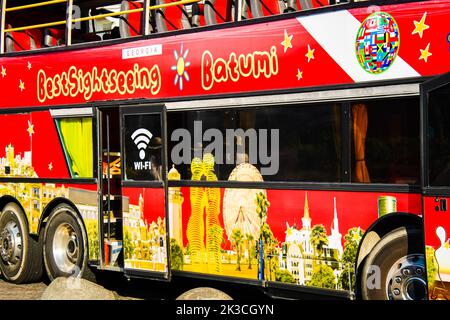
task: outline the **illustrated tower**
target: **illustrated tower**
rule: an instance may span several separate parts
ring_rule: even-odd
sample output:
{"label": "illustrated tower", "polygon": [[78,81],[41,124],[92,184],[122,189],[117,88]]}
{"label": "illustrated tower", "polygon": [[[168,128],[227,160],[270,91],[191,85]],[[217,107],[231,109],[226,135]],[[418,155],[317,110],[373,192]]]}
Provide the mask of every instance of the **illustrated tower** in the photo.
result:
{"label": "illustrated tower", "polygon": [[[170,187],[168,191],[169,205],[169,230],[171,239],[175,239],[180,246],[183,247],[183,239],[182,216],[182,206],[184,199],[180,189],[180,187]],[[171,169],[168,173],[168,180],[180,180],[181,176],[173,164]]]}

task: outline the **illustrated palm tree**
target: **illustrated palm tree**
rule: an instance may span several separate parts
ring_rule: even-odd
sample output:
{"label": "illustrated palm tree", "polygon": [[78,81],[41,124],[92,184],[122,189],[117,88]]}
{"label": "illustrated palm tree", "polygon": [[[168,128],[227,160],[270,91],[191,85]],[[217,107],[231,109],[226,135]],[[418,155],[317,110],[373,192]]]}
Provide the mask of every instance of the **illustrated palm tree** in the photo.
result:
{"label": "illustrated palm tree", "polygon": [[[326,231],[325,227],[321,224],[317,225],[316,225],[312,228],[311,233],[310,242],[314,249],[314,255],[320,259],[322,257],[323,251],[324,246],[328,245],[328,240]],[[319,265],[321,262],[320,260]]]}
{"label": "illustrated palm tree", "polygon": [[253,251],[253,242],[254,238],[253,235],[249,234],[246,234],[247,247],[248,251],[248,269],[252,269],[252,265]]}
{"label": "illustrated palm tree", "polygon": [[237,257],[237,265],[236,269],[237,271],[241,271],[241,267],[240,265],[242,252],[241,247],[244,237],[240,229],[234,229],[232,232],[231,239],[236,251]]}

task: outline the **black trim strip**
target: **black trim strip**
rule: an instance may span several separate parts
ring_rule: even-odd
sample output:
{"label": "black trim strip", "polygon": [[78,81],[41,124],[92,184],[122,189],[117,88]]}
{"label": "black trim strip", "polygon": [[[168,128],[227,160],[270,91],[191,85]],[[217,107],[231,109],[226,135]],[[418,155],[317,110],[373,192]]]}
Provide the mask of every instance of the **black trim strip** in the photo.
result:
{"label": "black trim strip", "polygon": [[450,197],[450,187],[429,187],[423,189],[423,195],[426,196],[435,196]]}
{"label": "black trim strip", "polygon": [[233,283],[240,284],[244,284],[258,286],[264,286],[262,281],[244,278],[234,277],[222,275],[216,275],[186,271],[172,270],[171,272],[173,278],[180,277],[180,278],[185,277],[200,279],[217,281]]}
{"label": "black trim strip", "polygon": [[176,181],[171,180],[167,182],[169,187],[200,187],[223,188],[235,188],[258,189],[271,189],[306,190],[325,190],[365,192],[386,192],[409,193],[421,193],[421,187],[417,185],[404,185],[382,184],[341,183],[290,182],[255,182],[233,181],[190,181],[186,180]]}
{"label": "black trim strip", "polygon": [[160,272],[144,270],[136,269],[130,269],[124,268],[124,269],[123,273],[127,276],[131,276],[131,277],[148,279],[164,281],[170,281],[166,272]]}
{"label": "black trim strip", "polygon": [[44,54],[58,52],[70,51],[107,46],[149,39],[175,36],[203,31],[216,30],[256,24],[260,24],[303,16],[308,16],[313,14],[317,14],[343,10],[348,10],[358,8],[362,8],[377,5],[377,6],[396,5],[415,2],[423,2],[415,0],[373,0],[369,2],[359,1],[361,2],[352,2],[326,6],[322,7],[303,10],[258,18],[248,19],[245,20],[200,27],[196,28],[178,30],[169,32],[155,33],[145,36],[132,37],[123,39],[114,39],[103,41],[78,44],[73,44],[69,47],[62,46],[58,47],[42,48],[38,50],[13,52],[0,55],[0,57],[31,56],[29,55]]}
{"label": "black trim strip", "polygon": [[6,177],[0,177],[0,183],[47,183],[64,184],[62,183],[71,184],[97,184],[97,179],[92,179],[82,178],[78,179],[64,178],[35,178],[17,177],[19,178],[11,177],[12,178]]}
{"label": "black trim strip", "polygon": [[317,296],[336,297],[336,298],[351,299],[353,298],[351,292],[342,290],[336,290],[330,289],[320,288],[309,286],[297,285],[278,282],[268,281],[265,284],[265,288],[270,290],[271,289],[280,290],[280,294],[286,294],[286,291],[291,291],[300,294],[300,293],[304,294],[308,294]]}

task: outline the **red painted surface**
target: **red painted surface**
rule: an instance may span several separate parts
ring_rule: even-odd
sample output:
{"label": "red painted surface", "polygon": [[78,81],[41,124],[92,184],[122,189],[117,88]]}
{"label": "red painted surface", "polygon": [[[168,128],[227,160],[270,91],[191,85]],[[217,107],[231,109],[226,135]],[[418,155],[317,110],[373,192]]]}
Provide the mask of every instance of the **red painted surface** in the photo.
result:
{"label": "red painted surface", "polygon": [[130,205],[139,205],[139,199],[141,195],[144,201],[143,208],[143,219],[150,225],[154,221],[156,222],[158,218],[165,219],[165,192],[163,188],[131,188],[127,187],[122,189],[123,196],[128,197]]}
{"label": "red painted surface", "polygon": [[[291,18],[285,20],[200,32],[136,41],[111,46],[56,53],[46,53],[17,57],[5,57],[0,59],[0,65],[7,74],[0,76],[0,93],[2,97],[2,107],[24,107],[65,104],[70,105],[92,101],[139,98],[154,98],[185,97],[291,89],[314,86],[344,84],[351,84],[360,80],[352,78],[332,56],[341,49],[341,45],[326,49],[318,43],[297,19]],[[440,0],[383,6],[377,7],[382,11],[388,12],[399,25],[401,39],[398,59],[402,59],[420,76],[429,76],[447,72],[450,68],[450,53],[447,40],[450,0]],[[277,65],[272,71],[263,68],[263,73],[245,76],[245,64],[242,75],[232,71],[228,76],[224,71],[226,64],[234,71],[237,64],[233,57],[260,57],[260,53],[269,55],[272,63]],[[122,49],[155,46],[161,49],[161,53],[128,59],[122,59]],[[150,70],[151,87],[132,86],[132,77],[143,68]],[[207,56],[207,50],[214,60],[216,77],[224,76],[210,88],[201,82],[211,76]],[[373,7],[352,9],[346,12],[361,22],[373,12]],[[414,22],[419,22],[426,12],[426,29],[422,35],[413,34]],[[317,14],[316,19],[323,20],[322,34],[338,26],[330,25],[326,14]],[[420,50],[425,48],[428,43],[431,54],[427,61],[420,59]],[[309,62],[305,56],[309,46],[315,49],[314,59]],[[292,47],[282,45],[285,32],[291,39]],[[177,57],[184,57],[184,68],[177,69]],[[180,78],[175,82],[179,70],[183,79],[183,87],[179,86]],[[390,78],[401,78],[406,76],[400,72]],[[356,58],[354,53],[344,58],[349,61]],[[296,78],[299,68],[303,73],[301,78]],[[24,88],[18,88],[22,80]],[[103,68],[106,73],[101,75]]]}
{"label": "red painted surface", "polygon": [[436,233],[436,229],[439,227],[443,227],[446,231],[448,239],[450,236],[450,221],[449,217],[450,213],[449,211],[439,211],[439,202],[436,201],[436,199],[446,199],[447,203],[450,203],[450,198],[440,197],[424,197],[424,207],[425,235],[425,239],[426,245],[430,246],[436,249],[440,247],[441,243]]}
{"label": "red painted surface", "polygon": [[[68,178],[70,177],[65,160],[62,147],[60,143],[55,123],[48,111],[28,113],[4,115],[0,115],[0,126],[2,134],[0,136],[0,158],[5,157],[5,148],[10,144],[14,146],[15,155],[23,158],[25,152],[31,151],[32,155],[32,164],[38,177],[41,178]],[[30,126],[30,122],[34,132],[31,136],[27,130]]]}
{"label": "red painted surface", "polygon": [[[401,194],[397,193],[326,191],[307,191],[310,218],[311,218],[311,226],[318,224],[323,224],[329,235],[334,214],[334,197],[336,197],[336,202],[340,233],[344,236],[350,228],[359,227],[365,231],[378,217],[378,203],[377,201],[379,196],[395,196],[397,200],[397,211],[421,215],[422,211],[420,194]],[[270,204],[268,211],[268,223],[278,241],[284,242],[285,238],[286,222],[291,226],[296,225],[298,229],[302,228],[302,218],[304,214],[305,194],[305,190],[267,190],[267,198]],[[184,245],[186,246],[188,242],[186,234],[186,230],[191,211],[190,190],[188,187],[181,188],[184,199],[182,207],[183,231]],[[224,189],[221,187],[221,196],[219,220],[222,227],[224,226],[223,219],[223,201]],[[230,242],[224,232],[224,236],[226,241],[225,248],[230,249]]]}

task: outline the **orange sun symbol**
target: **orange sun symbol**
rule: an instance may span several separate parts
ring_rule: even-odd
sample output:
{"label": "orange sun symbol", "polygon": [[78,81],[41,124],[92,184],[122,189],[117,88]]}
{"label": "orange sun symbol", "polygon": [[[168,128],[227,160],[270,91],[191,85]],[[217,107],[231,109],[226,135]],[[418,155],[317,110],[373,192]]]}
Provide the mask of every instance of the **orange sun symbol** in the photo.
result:
{"label": "orange sun symbol", "polygon": [[183,78],[187,81],[191,80],[190,79],[188,72],[187,73],[186,68],[190,66],[190,61],[189,63],[186,59],[189,51],[188,48],[183,54],[183,45],[181,45],[180,53],[177,52],[177,50],[174,50],[174,56],[176,61],[177,61],[176,65],[171,66],[171,70],[176,71],[176,74],[174,79],[174,83],[175,87],[178,83],[180,91],[181,90],[183,90]]}

